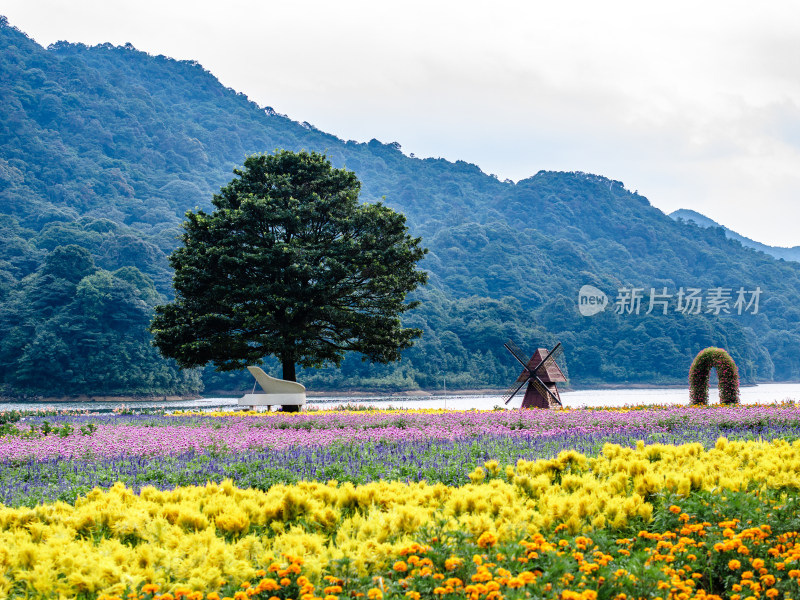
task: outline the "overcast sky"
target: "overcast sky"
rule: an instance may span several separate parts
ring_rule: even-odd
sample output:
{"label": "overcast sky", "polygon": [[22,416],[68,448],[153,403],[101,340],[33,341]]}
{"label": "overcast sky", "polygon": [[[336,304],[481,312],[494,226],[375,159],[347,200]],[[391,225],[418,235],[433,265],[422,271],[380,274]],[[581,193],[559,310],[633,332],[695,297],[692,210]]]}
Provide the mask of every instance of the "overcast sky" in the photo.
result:
{"label": "overcast sky", "polygon": [[199,61],[226,85],[248,95],[254,101],[348,140],[399,142],[405,153],[472,162],[504,179],[520,180],[542,169],[592,172],[619,180],[666,212],[681,208],[692,208],[747,236],[773,245],[800,245],[800,4],[793,2],[688,1],[650,2],[587,1],[535,2],[405,0],[401,2],[227,0],[223,1],[0,0],[0,14],[44,46],[56,41],[129,43],[146,52]]}

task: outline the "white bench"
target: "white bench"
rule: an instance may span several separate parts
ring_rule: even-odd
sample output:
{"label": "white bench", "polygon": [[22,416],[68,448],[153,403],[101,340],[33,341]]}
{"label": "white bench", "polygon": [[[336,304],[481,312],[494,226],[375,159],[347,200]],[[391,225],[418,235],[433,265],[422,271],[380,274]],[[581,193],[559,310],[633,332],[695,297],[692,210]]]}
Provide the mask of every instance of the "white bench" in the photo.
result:
{"label": "white bench", "polygon": [[254,384],[254,392],[243,396],[237,403],[241,406],[247,406],[253,409],[266,406],[268,410],[273,406],[279,405],[286,411],[299,411],[306,402],[305,387],[300,383],[274,378],[265,373],[260,367],[248,366],[248,370],[254,377],[257,383],[265,392],[256,394]]}

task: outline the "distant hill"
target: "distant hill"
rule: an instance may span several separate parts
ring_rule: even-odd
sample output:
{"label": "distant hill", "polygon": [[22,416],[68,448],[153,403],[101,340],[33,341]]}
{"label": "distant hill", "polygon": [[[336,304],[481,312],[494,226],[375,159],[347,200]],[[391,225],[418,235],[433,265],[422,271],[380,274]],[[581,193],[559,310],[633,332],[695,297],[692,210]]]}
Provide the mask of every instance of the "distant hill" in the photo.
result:
{"label": "distant hill", "polygon": [[[153,305],[171,294],[167,256],[174,246],[184,212],[196,206],[209,208],[211,197],[250,153],[286,148],[325,151],[335,165],[353,169],[363,183],[362,200],[384,202],[405,214],[412,230],[431,251],[420,266],[430,272],[430,284],[415,295],[423,304],[405,319],[425,333],[399,364],[376,366],[349,355],[340,369],[327,368],[299,373],[311,389],[349,388],[376,389],[441,388],[444,377],[450,389],[509,385],[519,368],[501,345],[510,336],[527,350],[562,340],[572,383],[685,383],[691,358],[704,346],[723,346],[733,354],[746,381],[800,379],[800,264],[780,261],[726,238],[724,232],[673,220],[618,181],[580,172],[540,172],[516,184],[497,180],[470,163],[408,157],[396,143],[346,141],[258,105],[223,85],[201,65],[105,44],[93,47],[59,42],[46,50],[2,19],[0,23],[0,380],[7,393],[175,393],[200,389],[199,375],[182,372],[153,353],[145,329]],[[647,292],[640,314],[618,314],[611,308],[588,318],[579,313],[578,292],[587,283],[605,292],[613,303],[622,287],[635,287]],[[680,314],[674,310],[679,289],[731,288],[730,314]],[[247,374],[219,374],[203,371],[205,389],[241,388],[252,384]],[[762,290],[758,314],[736,314],[733,303],[738,288]],[[647,314],[649,292],[665,289],[672,295],[666,316],[659,308]],[[64,375],[55,382],[40,375],[52,368]]]}
{"label": "distant hill", "polygon": [[776,258],[800,262],[800,246],[789,247],[770,246],[743,236],[736,232],[695,211],[687,209],[679,209],[669,214],[671,218],[688,222],[692,222],[701,227],[708,228],[720,228],[724,230],[726,237],[740,242],[743,246],[751,248],[765,253]]}

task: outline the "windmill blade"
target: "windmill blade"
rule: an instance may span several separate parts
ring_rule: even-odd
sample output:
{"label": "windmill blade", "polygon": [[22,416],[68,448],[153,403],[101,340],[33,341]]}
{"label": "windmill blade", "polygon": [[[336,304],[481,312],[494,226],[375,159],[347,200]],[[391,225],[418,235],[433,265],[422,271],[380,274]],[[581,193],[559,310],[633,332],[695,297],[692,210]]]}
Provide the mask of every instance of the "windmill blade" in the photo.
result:
{"label": "windmill blade", "polygon": [[562,407],[562,405],[558,397],[554,395],[548,387],[536,376],[532,376],[530,379],[530,382],[539,393],[543,397],[549,401],[547,402],[551,405],[556,404]]}
{"label": "windmill blade", "polygon": [[519,347],[510,339],[505,343],[504,342],[504,347],[517,359],[526,370],[529,363],[529,358],[525,358],[525,355]]}
{"label": "windmill blade", "polygon": [[533,370],[535,374],[540,377],[548,373],[548,368],[553,366],[563,373],[563,365],[561,361],[564,353],[563,348],[559,342],[542,362]]}
{"label": "windmill blade", "polygon": [[516,382],[504,393],[502,397],[505,404],[508,404],[514,396],[530,379],[530,377],[527,377],[520,382]]}

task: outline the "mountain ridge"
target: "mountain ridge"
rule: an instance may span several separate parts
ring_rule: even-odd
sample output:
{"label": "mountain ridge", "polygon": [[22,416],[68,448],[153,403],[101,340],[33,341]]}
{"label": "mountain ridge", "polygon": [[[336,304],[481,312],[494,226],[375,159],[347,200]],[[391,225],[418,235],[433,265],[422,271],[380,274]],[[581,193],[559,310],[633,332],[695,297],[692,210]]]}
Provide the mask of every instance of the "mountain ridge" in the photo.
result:
{"label": "mountain ridge", "polygon": [[742,235],[691,209],[679,209],[667,215],[676,220],[683,220],[688,222],[692,222],[701,227],[708,228],[721,228],[725,233],[726,237],[740,242],[743,246],[752,248],[779,259],[789,260],[797,262],[800,262],[800,246],[789,247],[773,246],[757,241]]}
{"label": "mountain ridge", "polygon": [[[260,106],[222,84],[198,63],[150,55],[128,47],[58,43],[45,50],[14,28],[0,25],[0,214],[4,242],[0,249],[0,300],[6,298],[0,335],[0,380],[10,389],[35,389],[35,380],[18,375],[46,362],[47,318],[36,323],[28,308],[47,259],[59,246],[75,245],[90,252],[95,267],[112,274],[125,267],[138,269],[164,298],[171,293],[167,255],[174,247],[184,211],[198,206],[208,210],[212,196],[249,153],[279,149],[326,151],[334,164],[354,170],[362,182],[362,201],[381,201],[406,215],[411,231],[431,250],[420,266],[430,273],[430,285],[415,295],[424,305],[407,316],[406,323],[424,330],[423,338],[397,364],[386,366],[364,364],[349,355],[340,369],[319,369],[299,374],[311,389],[356,387],[386,389],[437,388],[444,373],[451,388],[505,386],[517,376],[515,363],[501,345],[510,336],[523,346],[563,341],[570,373],[576,384],[635,382],[670,383],[684,382],[692,356],[707,345],[729,346],[746,381],[800,378],[800,268],[748,250],[718,232],[675,221],[614,179],[586,173],[541,171],[516,183],[501,181],[468,162],[406,156],[398,143],[346,141]],[[587,319],[578,312],[577,294],[583,284],[592,284],[610,294],[624,286],[659,289],[761,286],[767,289],[760,315],[625,315],[608,311]],[[135,285],[115,278],[88,281],[84,287],[110,286],[121,299],[150,293],[138,278]],[[246,385],[248,377],[204,371],[205,385],[216,390]],[[19,345],[40,348],[40,363],[21,364]],[[61,320],[77,319],[77,306],[68,303]],[[81,368],[62,356],[69,371]],[[176,374],[162,379],[182,385]]]}

